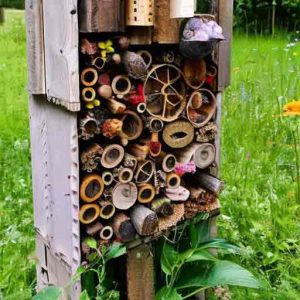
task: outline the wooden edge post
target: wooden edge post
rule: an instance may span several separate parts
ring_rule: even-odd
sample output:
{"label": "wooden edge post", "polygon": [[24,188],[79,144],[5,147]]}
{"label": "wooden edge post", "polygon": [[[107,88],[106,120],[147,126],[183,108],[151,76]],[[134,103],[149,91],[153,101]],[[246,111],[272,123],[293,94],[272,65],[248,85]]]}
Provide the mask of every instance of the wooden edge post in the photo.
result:
{"label": "wooden edge post", "polygon": [[151,251],[150,246],[143,244],[143,245],[128,251],[127,264],[127,300],[152,300],[155,298],[154,279],[154,262]]}

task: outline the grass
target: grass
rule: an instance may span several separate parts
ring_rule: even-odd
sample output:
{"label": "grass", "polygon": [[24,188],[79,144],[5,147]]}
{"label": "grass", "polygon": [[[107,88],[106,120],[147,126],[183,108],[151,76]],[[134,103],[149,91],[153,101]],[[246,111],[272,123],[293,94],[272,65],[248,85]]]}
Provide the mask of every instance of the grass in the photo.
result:
{"label": "grass", "polygon": [[[300,99],[300,44],[287,48],[288,40],[283,36],[275,38],[236,36],[233,49],[233,67],[232,86],[227,90],[224,105],[222,135],[222,175],[228,186],[222,195],[223,213],[219,220],[219,235],[243,247],[245,251],[243,258],[234,258],[266,282],[267,289],[259,291],[233,288],[231,291],[234,300],[270,299],[300,299],[300,249],[299,208],[300,200],[297,194],[297,184],[300,180],[295,176],[297,171],[294,132],[299,153],[299,119],[284,119],[280,117],[281,108],[289,99]],[[26,62],[24,16],[22,12],[8,10],[6,14],[6,23],[0,30],[0,101],[1,105],[0,122],[0,299],[30,299],[35,284],[34,253],[34,232],[33,228],[28,120],[26,82]]]}

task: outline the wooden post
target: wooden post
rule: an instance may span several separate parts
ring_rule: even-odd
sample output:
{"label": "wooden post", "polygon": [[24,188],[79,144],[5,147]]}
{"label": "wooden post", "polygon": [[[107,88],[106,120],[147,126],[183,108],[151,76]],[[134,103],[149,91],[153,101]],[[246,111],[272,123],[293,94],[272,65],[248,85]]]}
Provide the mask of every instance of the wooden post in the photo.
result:
{"label": "wooden post", "polygon": [[5,19],[4,12],[4,8],[2,7],[0,7],[0,25],[2,25],[4,23]]}

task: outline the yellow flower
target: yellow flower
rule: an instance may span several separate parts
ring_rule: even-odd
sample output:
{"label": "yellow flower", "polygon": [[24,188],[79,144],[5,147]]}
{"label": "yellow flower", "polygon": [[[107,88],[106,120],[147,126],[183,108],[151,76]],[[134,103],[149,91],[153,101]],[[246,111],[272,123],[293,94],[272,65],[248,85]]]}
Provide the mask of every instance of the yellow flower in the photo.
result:
{"label": "yellow flower", "polygon": [[284,111],[283,115],[286,116],[300,116],[300,100],[296,101],[294,101],[290,102],[285,105],[284,105],[283,109]]}
{"label": "yellow flower", "polygon": [[114,53],[115,51],[113,47],[111,46],[113,46],[113,42],[110,40],[108,40],[104,42],[100,42],[99,41],[98,46],[101,50],[101,56],[104,58],[106,58],[108,53]]}

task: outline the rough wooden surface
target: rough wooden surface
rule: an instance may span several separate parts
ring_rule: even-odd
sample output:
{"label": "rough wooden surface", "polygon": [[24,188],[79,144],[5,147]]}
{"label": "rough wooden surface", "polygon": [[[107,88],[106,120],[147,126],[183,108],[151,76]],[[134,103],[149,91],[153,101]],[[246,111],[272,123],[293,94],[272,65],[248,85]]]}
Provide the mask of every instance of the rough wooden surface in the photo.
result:
{"label": "rough wooden surface", "polygon": [[44,31],[45,55],[46,81],[46,89],[47,99],[56,104],[62,105],[72,111],[76,111],[80,110],[79,81],[79,77],[78,36],[78,27],[77,4],[77,0],[43,0]]}
{"label": "rough wooden surface", "polygon": [[26,6],[26,19],[27,41],[27,53],[28,75],[28,91],[32,94],[46,94],[45,81],[45,67],[44,54],[43,21],[43,9],[42,0],[26,0],[25,4]]}
{"label": "rough wooden surface", "polygon": [[218,78],[218,91],[223,91],[230,83],[231,59],[231,43],[232,37],[233,15],[233,0],[219,0],[218,9],[218,18],[220,26],[223,28],[223,32],[226,40],[219,43],[218,50],[218,71],[219,69]]}
{"label": "rough wooden surface", "polygon": [[2,25],[4,23],[5,19],[4,8],[2,7],[0,7],[0,25]]}
{"label": "rough wooden surface", "polygon": [[148,245],[142,245],[134,249],[128,251],[127,266],[127,300],[154,300],[154,293],[155,295],[154,286],[154,265],[151,251]]}
{"label": "rough wooden surface", "polygon": [[118,32],[124,30],[124,20],[123,5],[123,1],[117,0],[81,0],[79,9],[79,26],[81,32]]}

